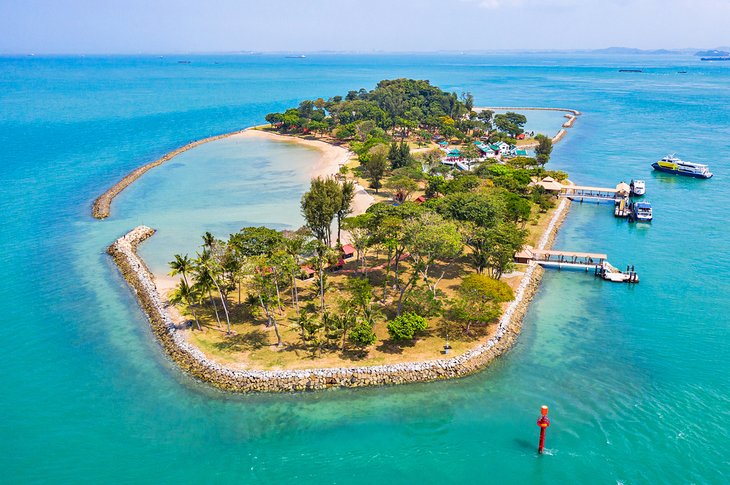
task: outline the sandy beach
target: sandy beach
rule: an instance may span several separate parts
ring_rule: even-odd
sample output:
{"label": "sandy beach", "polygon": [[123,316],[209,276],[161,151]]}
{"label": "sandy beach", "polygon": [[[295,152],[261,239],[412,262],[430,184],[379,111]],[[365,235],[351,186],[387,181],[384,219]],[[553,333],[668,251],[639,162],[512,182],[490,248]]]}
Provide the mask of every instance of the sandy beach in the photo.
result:
{"label": "sandy beach", "polygon": [[266,139],[279,142],[290,143],[295,143],[299,145],[317,149],[322,155],[315,166],[311,167],[310,174],[313,177],[321,176],[322,177],[331,176],[337,174],[340,166],[346,164],[349,160],[352,154],[348,149],[322,141],[297,137],[264,131],[256,128],[250,128],[230,136],[233,138],[251,138]]}

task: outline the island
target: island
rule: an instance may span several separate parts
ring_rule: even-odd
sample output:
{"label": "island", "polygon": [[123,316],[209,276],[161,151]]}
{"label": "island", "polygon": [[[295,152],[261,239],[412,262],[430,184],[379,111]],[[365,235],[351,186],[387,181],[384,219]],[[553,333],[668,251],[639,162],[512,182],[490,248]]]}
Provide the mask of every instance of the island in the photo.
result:
{"label": "island", "polygon": [[[525,132],[526,116],[517,111],[545,108],[500,109],[475,108],[472,94],[447,93],[423,80],[399,79],[381,81],[374,89],[354,91],[328,99],[306,100],[282,113],[267,114],[267,124],[246,131],[247,136],[262,136],[318,146],[326,153],[334,146],[348,155],[329,159],[337,165],[334,175],[314,177],[300,207],[305,224],[297,230],[278,231],[267,227],[246,227],[224,239],[204,233],[197,254],[170,254],[170,284],[159,284],[136,253],[136,246],[155,232],[142,225],[115,242],[108,250],[135,291],[168,355],[193,376],[226,390],[241,392],[302,390],[416,382],[463,376],[478,370],[514,344],[528,303],[539,282],[541,270],[535,263],[517,263],[514,256],[525,246],[546,250],[567,212],[568,199],[559,199],[542,180],[559,186],[567,181],[567,173],[547,169],[553,145],[566,134],[563,128],[555,137]],[[111,199],[150,167],[109,190],[101,214],[107,215]],[[579,111],[557,108],[568,113],[564,128],[571,128]]]}

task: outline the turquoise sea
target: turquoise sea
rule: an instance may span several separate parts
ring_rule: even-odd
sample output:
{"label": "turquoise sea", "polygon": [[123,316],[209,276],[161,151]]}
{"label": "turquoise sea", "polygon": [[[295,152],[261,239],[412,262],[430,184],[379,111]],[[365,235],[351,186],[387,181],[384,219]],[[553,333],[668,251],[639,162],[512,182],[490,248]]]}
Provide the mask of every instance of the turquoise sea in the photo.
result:
{"label": "turquoise sea", "polygon": [[[312,55],[302,60],[275,56],[167,57],[0,57],[0,313],[4,331],[0,344],[0,467],[4,483],[280,483],[428,483],[461,482],[520,483],[726,483],[730,474],[730,305],[730,231],[730,66],[700,62],[690,56],[563,56],[491,55],[339,56]],[[134,225],[144,223],[161,229],[141,250],[152,266],[163,269],[169,252],[192,249],[200,232],[207,229],[221,235],[251,223],[282,227],[299,225],[298,200],[307,182],[300,171],[317,158],[313,151],[273,142],[218,142],[192,151],[149,173],[114,202],[109,221],[90,219],[92,199],[130,170],[192,140],[260,123],[265,114],[313,97],[339,95],[384,79],[404,76],[429,79],[446,90],[473,92],[479,106],[563,106],[584,112],[554,152],[551,167],[568,171],[575,182],[606,185],[643,177],[656,215],[651,225],[633,225],[614,219],[608,207],[574,204],[556,243],[556,248],[606,252],[615,265],[635,264],[642,283],[633,287],[604,283],[582,273],[547,272],[516,347],[484,372],[456,381],[388,388],[285,395],[228,396],[190,380],[165,359],[131,293],[104,252],[107,245]],[[653,174],[649,164],[670,152],[691,160],[710,163],[716,177],[705,182]],[[542,403],[551,406],[546,455],[538,456],[536,420]],[[561,124],[561,117],[533,119],[537,130]],[[618,73],[619,68],[642,68],[644,73]]]}

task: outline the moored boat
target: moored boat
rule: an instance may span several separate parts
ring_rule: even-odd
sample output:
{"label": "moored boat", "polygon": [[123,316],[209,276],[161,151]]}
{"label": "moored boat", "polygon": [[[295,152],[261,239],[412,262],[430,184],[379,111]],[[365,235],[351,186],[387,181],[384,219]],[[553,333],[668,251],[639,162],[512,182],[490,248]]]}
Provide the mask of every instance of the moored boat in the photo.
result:
{"label": "moored boat", "polygon": [[630,184],[631,194],[634,196],[643,196],[646,192],[646,188],[645,181],[641,180],[632,180]]}
{"label": "moored boat", "polygon": [[650,222],[653,218],[653,213],[651,204],[648,202],[633,202],[631,205],[631,220],[638,222]]}
{"label": "moored boat", "polygon": [[708,179],[713,176],[707,165],[692,162],[684,161],[673,155],[669,155],[656,162],[651,165],[656,170],[662,172],[698,178]]}

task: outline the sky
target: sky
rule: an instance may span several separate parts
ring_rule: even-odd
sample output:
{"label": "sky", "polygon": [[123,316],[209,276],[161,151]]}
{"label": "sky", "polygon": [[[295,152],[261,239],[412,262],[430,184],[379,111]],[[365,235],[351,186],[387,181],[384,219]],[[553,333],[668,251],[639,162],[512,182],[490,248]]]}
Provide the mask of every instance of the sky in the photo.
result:
{"label": "sky", "polygon": [[315,51],[402,52],[425,51],[480,51],[526,49],[590,49],[620,46],[646,49],[709,48],[730,44],[730,0],[259,0],[0,0],[0,54],[111,54],[264,51],[310,52]]}

